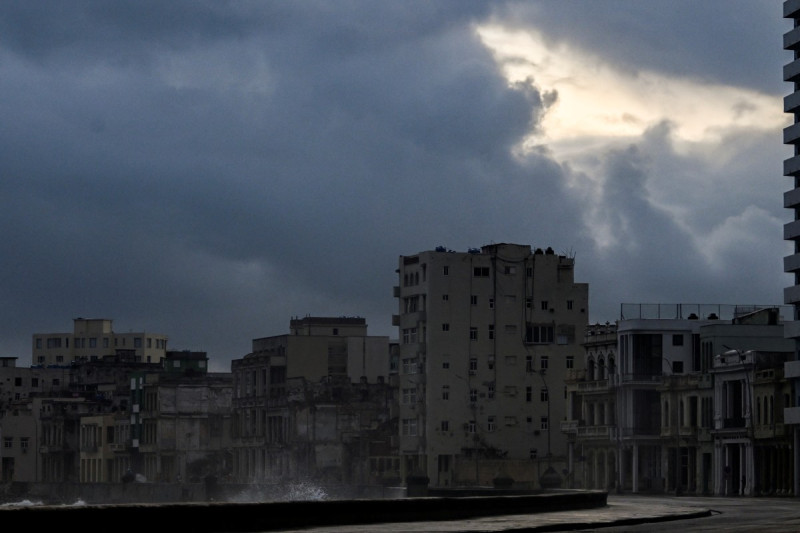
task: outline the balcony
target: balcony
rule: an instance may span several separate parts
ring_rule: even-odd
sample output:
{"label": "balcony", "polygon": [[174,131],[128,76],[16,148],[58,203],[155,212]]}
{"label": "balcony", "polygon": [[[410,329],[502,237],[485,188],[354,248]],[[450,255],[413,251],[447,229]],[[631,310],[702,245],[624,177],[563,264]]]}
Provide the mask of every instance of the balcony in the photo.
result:
{"label": "balcony", "polygon": [[800,27],[796,27],[791,30],[787,32],[783,35],[783,46],[785,50],[792,50],[800,47]]}
{"label": "balcony", "polygon": [[576,420],[563,420],[561,423],[561,432],[569,434],[577,434],[579,422]]}
{"label": "balcony", "polygon": [[633,437],[660,437],[660,427],[654,426],[651,427],[643,426],[641,427],[629,427],[621,428],[621,435],[628,438]]}
{"label": "balcony", "polygon": [[755,431],[754,435],[756,439],[767,439],[775,437],[782,437],[787,434],[785,425],[781,423],[776,423],[772,425],[768,425],[758,426]]}
{"label": "balcony", "polygon": [[656,386],[661,384],[662,380],[662,374],[623,374],[621,378],[622,383],[626,385],[636,384],[643,385],[652,385]]}
{"label": "balcony", "polygon": [[784,144],[792,144],[797,142],[800,137],[800,122],[784,128],[783,133],[783,140]]}
{"label": "balcony", "polygon": [[731,417],[723,419],[723,429],[729,429],[746,428],[746,419],[743,417]]}
{"label": "balcony", "polygon": [[793,113],[797,111],[800,106],[800,92],[794,92],[784,97],[784,113]]}
{"label": "balcony", "polygon": [[788,361],[784,363],[784,377],[787,379],[800,378],[800,361]]}
{"label": "balcony", "polygon": [[609,384],[608,380],[599,380],[595,381],[587,381],[578,383],[578,390],[584,393],[599,392],[604,392],[609,390]]}
{"label": "balcony", "polygon": [[793,176],[800,173],[800,156],[794,156],[784,160],[783,166],[784,176]]}
{"label": "balcony", "polygon": [[697,440],[700,442],[713,442],[713,434],[709,428],[698,428],[697,433]]}
{"label": "balcony", "polygon": [[800,60],[795,60],[783,66],[783,73],[784,81],[789,82],[796,81],[800,75]]}
{"label": "balcony", "polygon": [[610,430],[611,426],[603,425],[605,426],[581,426],[577,428],[578,430],[577,436],[582,439],[596,439],[609,440],[611,432]]}
{"label": "balcony", "polygon": [[786,18],[797,16],[800,11],[800,0],[786,0],[783,5],[783,17]]}

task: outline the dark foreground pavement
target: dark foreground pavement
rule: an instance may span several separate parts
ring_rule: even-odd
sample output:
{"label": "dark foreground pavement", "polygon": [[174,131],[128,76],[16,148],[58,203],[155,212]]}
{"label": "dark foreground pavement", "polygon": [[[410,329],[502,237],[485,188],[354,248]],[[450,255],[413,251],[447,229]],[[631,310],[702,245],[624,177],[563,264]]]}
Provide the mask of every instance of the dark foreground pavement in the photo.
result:
{"label": "dark foreground pavement", "polygon": [[616,500],[601,491],[562,491],[534,495],[410,498],[387,500],[353,500],[240,504],[211,503],[205,504],[150,504],[24,507],[0,509],[0,523],[23,524],[30,530],[53,530],[58,527],[97,524],[119,533],[127,531],[158,530],[172,526],[196,533],[217,532],[301,531],[318,533],[367,532],[510,532],[565,531],[699,518],[711,515],[711,510],[650,499]]}

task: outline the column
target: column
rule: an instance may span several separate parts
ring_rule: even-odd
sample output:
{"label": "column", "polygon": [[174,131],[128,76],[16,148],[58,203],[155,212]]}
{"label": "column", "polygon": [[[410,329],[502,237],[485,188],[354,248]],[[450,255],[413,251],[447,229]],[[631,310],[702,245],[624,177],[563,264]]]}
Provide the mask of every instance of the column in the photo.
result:
{"label": "column", "polygon": [[800,426],[796,425],[792,425],[793,437],[793,473],[794,473],[792,486],[794,496],[800,495],[800,460],[797,459],[800,458]]}
{"label": "column", "polygon": [[632,480],[632,493],[638,493],[639,488],[638,485],[638,470],[639,472],[638,463],[638,456],[639,448],[637,443],[634,443],[633,447],[632,468],[632,474],[631,472]]}

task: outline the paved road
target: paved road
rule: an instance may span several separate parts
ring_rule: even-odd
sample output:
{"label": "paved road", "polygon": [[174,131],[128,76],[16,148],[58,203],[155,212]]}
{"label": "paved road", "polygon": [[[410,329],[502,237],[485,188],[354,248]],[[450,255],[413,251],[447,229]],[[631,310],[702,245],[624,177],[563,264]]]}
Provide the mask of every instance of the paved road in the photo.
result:
{"label": "paved road", "polygon": [[[676,507],[682,509],[691,508],[712,510],[712,516],[674,522],[658,522],[646,524],[607,527],[601,530],[605,533],[634,532],[674,533],[678,529],[684,532],[712,532],[716,531],[741,532],[767,531],[771,533],[800,532],[800,498],[753,498],[719,497],[715,498],[675,497],[642,497],[651,508],[660,505],[666,510]],[[609,502],[612,506],[615,501],[636,503],[637,497],[609,497]],[[588,528],[575,531],[595,531],[596,529]]]}
{"label": "paved road", "polygon": [[670,532],[737,531],[741,532],[766,531],[773,533],[800,532],[800,498],[726,498],[651,496],[627,496],[609,495],[608,506],[600,509],[491,517],[467,520],[436,522],[415,522],[314,528],[290,531],[310,533],[364,533],[368,532],[395,533],[491,533],[500,532],[529,533],[547,531],[596,531],[604,533],[635,532]]}

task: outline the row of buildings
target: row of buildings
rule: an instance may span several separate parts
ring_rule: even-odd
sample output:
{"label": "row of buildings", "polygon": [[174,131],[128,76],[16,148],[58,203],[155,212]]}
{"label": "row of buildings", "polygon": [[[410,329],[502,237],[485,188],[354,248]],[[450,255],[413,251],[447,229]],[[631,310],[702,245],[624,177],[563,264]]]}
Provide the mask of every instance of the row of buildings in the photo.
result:
{"label": "row of buildings", "polygon": [[797,494],[795,430],[790,423],[797,404],[793,387],[794,343],[786,334],[788,308],[778,306],[622,305],[619,320],[604,324],[588,324],[589,285],[574,281],[574,258],[522,244],[494,244],[462,252],[439,248],[399,258],[395,288],[397,339],[368,335],[366,321],[359,317],[308,317],[290,319],[288,334],[253,339],[251,352],[232,361],[230,373],[208,373],[206,353],[168,350],[166,335],[146,332],[116,334],[111,319],[75,319],[71,333],[33,334],[31,366],[19,367],[15,358],[0,358],[0,478],[5,482],[102,484],[133,480],[150,483],[181,484],[212,480],[216,483],[265,484],[304,479],[337,486],[398,486],[412,480],[440,488],[514,483],[519,488],[561,487],[705,494]]}

